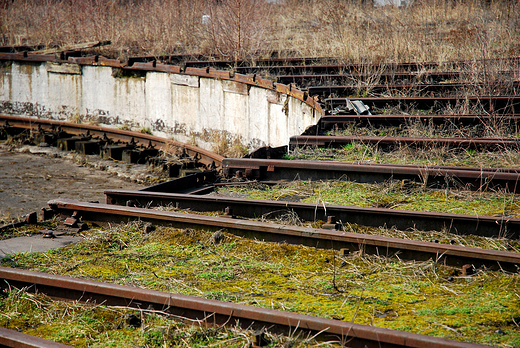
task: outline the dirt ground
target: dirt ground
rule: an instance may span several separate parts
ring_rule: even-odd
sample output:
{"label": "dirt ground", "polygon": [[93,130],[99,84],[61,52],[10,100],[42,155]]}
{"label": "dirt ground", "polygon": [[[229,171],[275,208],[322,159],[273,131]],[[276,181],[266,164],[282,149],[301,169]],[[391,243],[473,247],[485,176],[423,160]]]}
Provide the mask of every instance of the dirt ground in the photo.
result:
{"label": "dirt ground", "polygon": [[[73,161],[69,153],[65,153],[53,148],[40,149],[36,147],[11,149],[0,144],[0,224],[10,222],[14,219],[34,211],[40,212],[41,207],[48,207],[47,202],[52,199],[59,198],[67,198],[85,201],[96,201],[105,203],[104,190],[117,188],[128,189],[139,189],[149,185],[137,183],[136,172],[144,172],[145,168],[122,163],[96,164],[101,169],[94,169],[95,165],[87,165]],[[89,162],[102,162],[92,157]],[[129,174],[125,177],[119,175],[125,172]]]}

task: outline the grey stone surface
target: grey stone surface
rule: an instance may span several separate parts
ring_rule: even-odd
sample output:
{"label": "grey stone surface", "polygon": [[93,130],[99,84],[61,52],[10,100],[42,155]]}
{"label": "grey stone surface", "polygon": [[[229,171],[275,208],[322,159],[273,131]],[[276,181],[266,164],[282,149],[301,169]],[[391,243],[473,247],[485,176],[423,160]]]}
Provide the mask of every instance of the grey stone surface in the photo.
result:
{"label": "grey stone surface", "polygon": [[18,237],[0,241],[0,258],[22,252],[44,252],[53,249],[60,248],[65,246],[82,240],[82,237],[65,235],[67,236],[58,236],[55,238],[43,238],[43,235],[34,235],[30,236]]}

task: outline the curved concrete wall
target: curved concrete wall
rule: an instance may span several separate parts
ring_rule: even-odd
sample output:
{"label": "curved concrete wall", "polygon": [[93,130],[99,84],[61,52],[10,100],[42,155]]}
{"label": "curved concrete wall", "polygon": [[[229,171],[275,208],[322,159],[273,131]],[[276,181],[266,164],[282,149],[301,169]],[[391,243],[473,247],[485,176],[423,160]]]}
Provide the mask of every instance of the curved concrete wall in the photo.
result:
{"label": "curved concrete wall", "polygon": [[250,150],[262,146],[278,146],[287,144],[290,136],[301,134],[309,126],[316,123],[322,112],[316,101],[300,91],[249,75],[235,75],[211,69],[189,69],[182,71],[180,67],[149,63],[137,63],[130,67],[116,61],[99,58],[69,58],[68,62],[60,62],[35,56],[32,61],[25,58],[0,61],[0,112],[5,113],[60,120],[91,122],[117,127],[125,125],[133,129],[149,128],[155,135],[173,138],[182,142],[195,142],[201,147],[212,150],[214,140],[224,134],[229,142],[238,141]]}

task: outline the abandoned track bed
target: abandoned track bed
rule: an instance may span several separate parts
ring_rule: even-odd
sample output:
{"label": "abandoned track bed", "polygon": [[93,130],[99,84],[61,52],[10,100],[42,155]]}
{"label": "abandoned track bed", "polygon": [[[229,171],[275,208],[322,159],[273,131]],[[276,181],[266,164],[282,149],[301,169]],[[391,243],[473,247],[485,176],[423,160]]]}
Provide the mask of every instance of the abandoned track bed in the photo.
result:
{"label": "abandoned track bed", "polygon": [[229,177],[233,176],[263,180],[335,180],[343,178],[363,183],[382,182],[390,179],[409,180],[423,184],[429,187],[456,187],[474,190],[492,190],[496,188],[505,189],[509,192],[518,193],[520,189],[518,184],[520,177],[519,169],[453,167],[433,166],[399,165],[355,163],[346,163],[330,161],[284,160],[238,159],[227,158],[223,160],[223,171],[225,176]]}
{"label": "abandoned track bed", "polygon": [[[291,335],[298,334],[312,336],[321,341],[346,342],[353,347],[438,347],[483,347],[480,345],[449,340],[441,338],[432,337],[355,324],[343,321],[319,318],[298,314],[211,300],[131,287],[20,270],[16,270],[2,267],[0,273],[3,288],[10,286],[29,289],[59,299],[98,303],[114,306],[127,306],[147,311],[157,311],[183,319],[195,321],[203,325],[239,325],[245,328],[271,331]],[[0,336],[8,338],[14,336],[2,329]]]}
{"label": "abandoned track bed", "polygon": [[472,264],[478,267],[486,267],[494,269],[502,269],[516,272],[520,263],[520,253],[515,253],[462,247],[458,246],[408,240],[330,230],[288,226],[252,221],[233,219],[226,217],[210,217],[202,215],[195,215],[113,205],[104,205],[57,199],[48,202],[54,213],[69,216],[75,214],[75,218],[100,223],[105,222],[124,222],[137,220],[166,224],[181,228],[196,227],[214,230],[219,230],[223,228],[232,233],[237,233],[243,236],[264,240],[306,245],[316,247],[342,249],[348,252],[353,252],[362,248],[366,253],[387,256],[399,255],[401,259],[422,260],[434,259],[445,264],[461,267],[466,264]]}
{"label": "abandoned track bed", "polygon": [[161,206],[197,212],[219,212],[225,217],[237,217],[256,218],[263,216],[268,216],[273,219],[288,212],[293,212],[303,221],[309,222],[326,221],[330,229],[342,229],[343,224],[355,224],[374,227],[393,226],[398,229],[405,230],[414,228],[422,231],[437,230],[447,230],[453,233],[463,235],[471,234],[488,237],[517,239],[520,234],[520,219],[505,217],[479,216],[415,211],[406,211],[383,208],[367,208],[326,204],[320,205],[306,203],[283,201],[270,201],[221,196],[217,195],[193,195],[165,192],[156,192],[128,190],[105,190],[107,204],[142,207],[156,207]]}
{"label": "abandoned track bed", "polygon": [[427,137],[411,137],[373,136],[315,136],[304,135],[300,136],[294,136],[290,138],[289,145],[292,149],[299,147],[311,146],[318,147],[338,147],[357,142],[364,144],[372,144],[382,148],[394,148],[403,146],[420,147],[442,146],[453,149],[471,149],[486,150],[509,149],[518,150],[520,143],[518,139],[502,138],[463,138]]}
{"label": "abandoned track bed", "polygon": [[348,126],[380,127],[389,126],[401,126],[412,125],[416,123],[439,125],[470,126],[479,126],[492,125],[493,123],[505,125],[517,130],[520,115],[499,115],[495,116],[475,115],[394,115],[382,114],[384,115],[331,115],[323,116],[318,122],[316,131],[319,135],[326,131],[337,128],[339,129]]}
{"label": "abandoned track bed", "polygon": [[[107,205],[56,199],[49,202],[52,212],[66,218],[102,224],[138,220],[185,228],[197,228],[214,231],[222,230],[257,239],[306,245],[322,248],[339,249],[346,255],[358,252],[415,261],[433,260],[437,263],[461,268],[466,266],[510,272],[519,272],[520,258],[518,253],[344,232],[341,224],[355,224],[371,226],[393,226],[399,229],[446,230],[459,234],[473,234],[489,237],[519,239],[520,220],[503,216],[478,216],[327,205],[250,200],[202,195],[213,190],[215,185],[238,184],[244,180],[276,181],[305,180],[333,180],[344,178],[359,182],[381,182],[395,179],[416,182],[426,187],[449,188],[520,193],[520,169],[395,165],[264,159],[231,159],[191,146],[144,134],[94,126],[11,116],[0,116],[4,133],[11,138],[27,134],[35,143],[52,143],[65,150],[100,153],[110,158],[126,161],[149,161],[161,152],[176,152],[184,161],[172,165],[162,162],[171,177],[192,174],[173,182],[162,183],[140,191],[106,190]],[[461,69],[470,65],[461,61],[443,64],[415,63],[380,66],[332,64],[311,58],[257,61],[257,66],[240,66],[227,61],[205,62],[173,57],[136,57],[122,68],[137,70],[149,65],[155,68],[157,62],[183,62],[183,67],[175,70],[232,67],[233,74],[250,73],[274,76],[277,82],[298,84],[304,91],[303,100],[322,100],[325,114],[313,130],[317,133],[354,124],[399,126],[416,120],[440,124],[450,123],[476,125],[493,118],[517,127],[520,99],[510,93],[518,88],[517,83],[506,83],[497,95],[458,95],[468,88],[458,81],[468,75]],[[356,347],[476,347],[476,345],[352,324],[347,322],[317,318],[171,294],[8,269],[0,269],[1,276],[9,284],[33,289],[54,297],[158,310],[191,319],[221,325],[238,321],[246,327],[269,328],[277,332],[294,333],[297,328],[307,335],[314,335],[321,340],[338,340]],[[518,144],[515,138],[452,139],[434,138],[299,135],[291,138],[289,147],[311,146],[334,147],[357,142],[389,147],[410,146],[444,146],[460,149],[493,150],[505,147],[516,148]],[[434,112],[463,106],[491,113],[489,117],[476,114],[411,116],[407,115],[331,115],[348,103],[347,97],[360,94],[360,86],[375,94],[392,91],[398,94],[413,91],[422,94],[435,93],[437,97],[373,97],[351,98],[363,102],[372,110],[417,108]],[[323,220],[322,228],[300,227],[237,219],[233,216],[252,217],[293,211],[304,221]],[[199,212],[218,211],[222,216],[214,217],[148,209],[159,205]],[[38,56],[21,52],[6,54],[26,60],[53,61],[56,55]],[[499,80],[511,80],[517,73],[513,70],[497,72]],[[346,84],[371,80],[375,75],[378,79],[369,86]],[[474,82],[469,90],[486,90],[489,86]],[[85,61],[99,58],[76,58],[70,53],[59,58]],[[231,183],[220,182],[219,168],[223,177]],[[0,338],[12,335],[1,330]],[[244,78],[256,82],[255,75]],[[512,60],[504,63],[514,65],[519,61]]]}
{"label": "abandoned track bed", "polygon": [[[448,107],[455,108],[466,103],[473,107],[477,106],[482,108],[485,112],[497,112],[501,114],[520,113],[520,97],[514,96],[494,96],[492,95],[478,96],[469,95],[471,96],[451,97],[358,97],[354,99],[361,101],[372,108],[399,107],[410,108],[411,105],[415,108],[427,110],[433,108],[444,109]],[[345,98],[327,98],[324,101],[328,109],[332,110],[337,107],[345,106],[347,102]]]}

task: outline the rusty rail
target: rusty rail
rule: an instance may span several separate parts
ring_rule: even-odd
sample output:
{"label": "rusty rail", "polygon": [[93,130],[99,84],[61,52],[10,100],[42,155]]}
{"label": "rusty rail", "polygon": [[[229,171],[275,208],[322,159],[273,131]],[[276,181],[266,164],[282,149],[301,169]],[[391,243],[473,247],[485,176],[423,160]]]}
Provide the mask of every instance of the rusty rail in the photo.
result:
{"label": "rusty rail", "polygon": [[0,327],[0,347],[25,348],[71,348],[71,346],[66,345],[59,343],[50,341],[37,337],[21,333],[17,331],[5,329]]}
{"label": "rusty rail", "polygon": [[299,314],[206,299],[114,284],[110,284],[89,280],[0,267],[1,287],[13,286],[21,288],[26,286],[29,291],[43,293],[53,298],[135,308],[160,311],[181,319],[195,320],[197,324],[211,326],[234,326],[239,325],[243,328],[257,330],[266,329],[271,332],[289,335],[305,335],[314,336],[318,340],[345,342],[351,347],[384,348],[414,347],[447,348],[455,347],[466,348],[485,347],[478,344],[469,343],[369,326]]}
{"label": "rusty rail", "polygon": [[[284,74],[286,71],[281,70],[276,77],[277,82],[285,84],[296,84],[301,87],[307,87],[331,84],[358,83],[364,81],[370,81],[374,84],[374,78],[377,77],[376,83],[381,83],[385,82],[389,83],[402,82],[406,82],[410,83],[414,82],[419,84],[424,82],[437,83],[448,80],[459,80],[464,73],[451,71],[447,72],[402,72],[360,73],[356,72],[350,73],[324,74]],[[361,84],[360,89],[364,90],[370,88],[369,84],[365,85]]]}
{"label": "rusty rail", "polygon": [[[490,112],[494,112],[498,111],[510,113],[520,113],[520,97],[515,95],[513,96],[479,96],[457,97],[369,97],[354,98],[361,101],[372,108],[381,108],[389,106],[412,105],[420,109],[428,109],[436,107],[444,107],[448,106],[455,107],[459,105],[467,103],[473,105],[478,105],[482,108]],[[341,106],[345,106],[348,101],[344,98],[329,98],[324,101],[328,109],[332,110],[336,107]]]}
{"label": "rusty rail", "polygon": [[333,230],[283,225],[254,221],[197,215],[130,207],[123,207],[115,205],[88,203],[65,199],[56,199],[48,202],[54,213],[69,216],[75,214],[76,218],[81,218],[85,221],[92,221],[97,223],[110,222],[124,222],[137,220],[163,224],[184,228],[197,228],[213,230],[225,229],[231,233],[247,237],[270,241],[298,244],[321,248],[336,249],[342,249],[350,251],[356,251],[362,248],[364,252],[389,257],[397,255],[402,259],[413,260],[433,260],[449,265],[461,267],[466,264],[472,264],[476,267],[483,266],[490,269],[502,269],[516,272],[520,263],[520,253],[508,252],[426,242],[400,239],[381,236],[360,234]]}
{"label": "rusty rail", "polygon": [[[502,125],[503,124],[515,127],[520,123],[520,115],[493,115],[489,116],[479,115],[422,115],[328,115],[321,118],[318,123],[318,132],[332,129],[336,126],[342,128],[348,125],[377,126],[396,126],[421,122],[427,124],[451,124],[459,126],[490,124],[494,123]],[[307,135],[315,135],[310,133]]]}
{"label": "rusty rail", "polygon": [[443,147],[485,150],[519,149],[520,144],[520,140],[511,138],[456,138],[434,137],[401,137],[379,136],[325,136],[321,135],[317,136],[302,135],[290,137],[289,146],[291,149],[308,146],[315,147],[337,147],[342,146],[356,142],[366,144],[371,144],[381,148],[394,148],[402,146],[421,147],[427,147],[438,146]]}
{"label": "rusty rail", "polygon": [[[412,63],[408,65],[396,63],[396,64],[389,63],[373,64],[311,64],[307,65],[299,64],[271,65],[235,66],[234,71],[241,73],[258,73],[266,71],[279,75],[320,75],[353,74],[361,72],[373,72],[372,76],[377,76],[381,73],[411,75],[428,74],[429,70],[442,68],[445,69],[458,69],[453,73],[462,73],[466,67],[465,63],[459,64],[452,62],[445,62],[436,65],[433,63]],[[519,60],[511,60],[508,64],[517,64]],[[450,73],[451,71],[439,72],[441,74]],[[432,72],[434,74],[438,72]]]}
{"label": "rusty rail", "polygon": [[[433,96],[442,96],[453,95],[458,92],[463,91],[471,92],[487,87],[482,83],[457,83],[448,82],[444,83],[416,83],[412,84],[408,83],[398,84],[367,84],[366,86],[360,85],[309,86],[306,90],[311,96],[318,95],[324,97],[333,95],[337,97],[348,97],[353,95],[357,95],[368,92],[372,95],[376,95],[386,93],[403,92],[412,95],[417,94]],[[514,81],[508,83],[497,84],[494,88],[494,93],[498,94],[507,95],[513,94],[520,85],[520,82]],[[387,81],[390,78],[386,77]]]}
{"label": "rusty rail", "polygon": [[[233,60],[221,60],[210,57],[200,55],[197,57],[193,57],[195,60],[184,59],[185,66],[201,68],[208,67],[222,68],[237,67],[255,69],[272,69],[278,67],[285,67],[290,66],[295,67],[308,68],[316,65],[336,67],[341,67],[348,71],[352,70],[357,71],[370,69],[371,70],[379,70],[399,72],[424,72],[425,70],[442,69],[460,69],[468,67],[473,67],[479,63],[491,64],[496,63],[513,65],[518,63],[519,58],[510,58],[494,59],[463,61],[465,60],[438,62],[409,62],[399,63],[393,62],[371,63],[360,63],[346,64],[340,57],[290,57],[280,58],[274,57],[263,59],[241,60],[237,61]],[[168,62],[172,60],[168,55],[163,57],[157,57],[157,60],[167,61]],[[284,54],[284,52],[275,52],[278,56],[291,54]]]}
{"label": "rusty rail", "polygon": [[217,172],[213,170],[214,171],[207,171],[191,174],[178,178],[154,185],[140,190],[144,194],[152,194],[153,192],[188,193],[191,195],[202,195],[213,191],[213,184],[218,180]]}
{"label": "rusty rail", "polygon": [[425,231],[435,230],[439,231],[444,229],[454,234],[470,234],[488,237],[494,237],[516,239],[520,238],[520,219],[516,218],[466,215],[459,214],[398,210],[394,209],[330,205],[320,205],[296,202],[259,200],[209,195],[196,196],[189,194],[162,192],[137,191],[133,190],[104,190],[107,204],[126,205],[132,204],[138,207],[172,206],[178,209],[186,209],[199,212],[213,212],[218,211],[225,216],[234,216],[250,218],[255,218],[268,215],[272,220],[288,212],[296,213],[299,218],[304,221],[327,221],[329,216],[334,216],[338,224],[354,224],[379,227],[384,226],[395,227],[400,230],[404,230],[412,228]]}
{"label": "rusty rail", "polygon": [[336,180],[345,179],[365,183],[383,182],[390,179],[409,180],[420,183],[428,187],[452,187],[485,191],[500,188],[512,193],[520,193],[520,168],[511,169],[435,166],[401,165],[350,163],[327,161],[283,160],[238,159],[227,158],[223,160],[223,174],[228,177],[243,177],[264,180]]}
{"label": "rusty rail", "polygon": [[133,140],[138,144],[145,146],[151,145],[156,148],[163,150],[173,147],[180,149],[185,149],[190,156],[200,156],[200,162],[208,166],[216,165],[220,166],[224,157],[204,149],[191,145],[182,143],[164,138],[138,132],[127,131],[114,128],[58,121],[34,118],[5,115],[0,115],[0,121],[8,122],[10,126],[23,129],[37,131],[39,125],[44,129],[52,129],[61,126],[61,130],[67,133],[79,135],[83,135],[88,131],[91,135],[103,138],[105,135],[113,140],[127,143]]}

